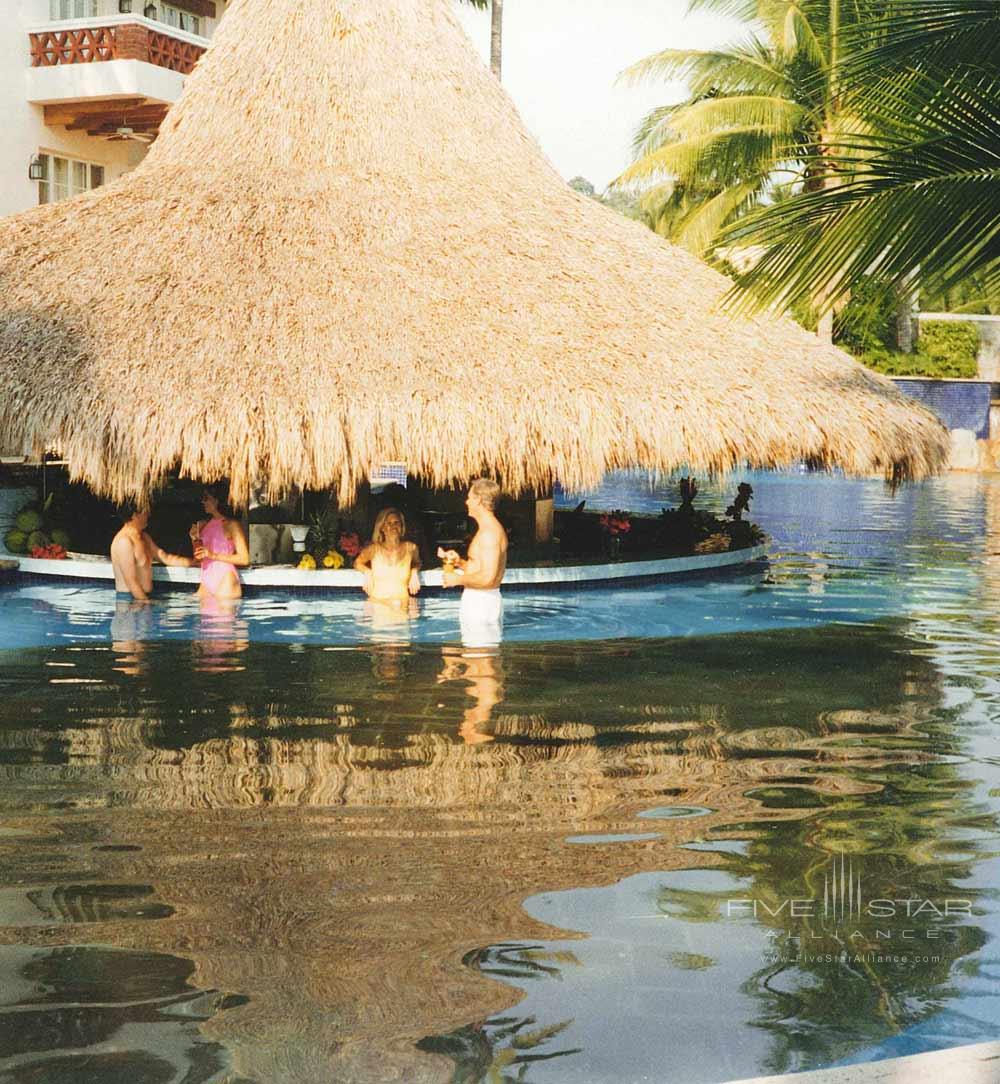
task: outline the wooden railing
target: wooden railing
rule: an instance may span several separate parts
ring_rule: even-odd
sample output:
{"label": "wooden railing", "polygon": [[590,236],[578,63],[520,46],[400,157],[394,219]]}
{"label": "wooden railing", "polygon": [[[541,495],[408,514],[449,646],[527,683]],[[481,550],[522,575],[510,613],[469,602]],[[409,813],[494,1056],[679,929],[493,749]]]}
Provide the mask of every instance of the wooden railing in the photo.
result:
{"label": "wooden railing", "polygon": [[126,23],[101,27],[58,29],[33,32],[29,35],[32,67],[43,67],[124,59],[139,60],[186,75],[192,71],[206,48],[171,35],[168,31],[155,30],[139,23]]}

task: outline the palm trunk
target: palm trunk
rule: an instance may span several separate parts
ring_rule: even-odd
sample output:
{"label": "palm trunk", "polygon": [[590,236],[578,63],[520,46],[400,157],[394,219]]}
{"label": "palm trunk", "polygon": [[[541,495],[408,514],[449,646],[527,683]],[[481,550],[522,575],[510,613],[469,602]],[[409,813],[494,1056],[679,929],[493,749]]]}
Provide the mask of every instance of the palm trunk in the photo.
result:
{"label": "palm trunk", "polygon": [[[821,143],[822,153],[826,155],[835,154],[837,149],[835,145],[836,119],[839,105],[837,79],[838,75],[840,36],[840,0],[830,0],[830,37],[829,70],[824,130],[821,135]],[[832,343],[834,313],[832,308],[827,308],[820,317],[817,326],[817,335],[823,342]],[[824,170],[823,188],[831,188],[837,183],[835,177],[830,174],[829,170]],[[817,299],[822,306],[827,303],[826,291]]]}
{"label": "palm trunk", "polygon": [[[816,335],[823,342],[832,343],[834,313],[833,308],[828,306],[828,289],[818,288],[811,295],[810,300],[813,311],[820,314],[817,318]],[[821,169],[815,172],[807,171],[803,187],[804,192],[816,192],[832,186],[836,181]],[[827,129],[817,134],[817,145],[820,155],[826,155],[829,144]]]}
{"label": "palm trunk", "polygon": [[491,9],[491,70],[498,80],[501,80],[502,55],[503,0],[492,0]]}
{"label": "palm trunk", "polygon": [[901,352],[907,354],[913,353],[916,345],[917,331],[917,322],[916,315],[919,299],[919,269],[915,268],[896,288],[896,329],[897,349]]}

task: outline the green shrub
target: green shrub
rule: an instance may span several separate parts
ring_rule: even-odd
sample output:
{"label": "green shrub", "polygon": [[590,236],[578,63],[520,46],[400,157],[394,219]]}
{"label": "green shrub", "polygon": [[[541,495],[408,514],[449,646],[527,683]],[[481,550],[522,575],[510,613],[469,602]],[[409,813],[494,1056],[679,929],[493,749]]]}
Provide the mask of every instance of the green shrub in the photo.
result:
{"label": "green shrub", "polygon": [[876,278],[868,276],[864,278],[852,289],[850,299],[834,319],[834,341],[846,349],[859,354],[875,353],[894,349],[897,345],[896,330],[896,296],[891,286]]}
{"label": "green shrub", "polygon": [[922,352],[907,354],[886,350],[873,350],[860,355],[859,360],[868,367],[884,374],[892,376],[918,376],[942,379],[947,378],[975,378],[977,374],[976,360],[960,365],[933,358]]}
{"label": "green shrub", "polygon": [[979,335],[977,327],[972,322],[935,320],[921,322],[918,343],[918,351],[939,363],[943,368],[956,370],[948,375],[975,376],[977,372],[976,360],[979,346]]}
{"label": "green shrub", "polygon": [[912,354],[902,354],[887,348],[871,347],[860,353],[862,363],[875,370],[891,376],[920,376],[934,378],[974,378],[978,375],[977,360],[979,337],[977,327],[971,323],[936,320],[921,322],[917,351]]}

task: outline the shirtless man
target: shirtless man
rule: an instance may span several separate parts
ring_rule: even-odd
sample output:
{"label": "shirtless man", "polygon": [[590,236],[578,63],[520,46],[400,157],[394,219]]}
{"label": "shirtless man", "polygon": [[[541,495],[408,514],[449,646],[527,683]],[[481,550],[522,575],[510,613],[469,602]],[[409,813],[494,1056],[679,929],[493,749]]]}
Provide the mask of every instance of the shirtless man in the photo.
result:
{"label": "shirtless man", "polygon": [[471,483],[466,503],[468,514],[477,523],[477,531],[469,546],[468,557],[463,561],[455,551],[438,549],[438,557],[455,565],[454,571],[443,571],[442,581],[444,588],[463,586],[460,614],[463,644],[472,647],[494,646],[500,643],[502,630],[503,604],[499,588],[506,569],[508,541],[506,532],[496,517],[495,508],[501,491],[496,482],[482,477]]}
{"label": "shirtless man", "polygon": [[116,592],[120,595],[129,595],[137,601],[148,601],[153,587],[152,564],[156,559],[165,565],[191,567],[196,563],[193,559],[167,553],[156,544],[146,530],[149,518],[149,508],[134,508],[123,511],[123,525],[112,541],[110,554],[115,577]]}

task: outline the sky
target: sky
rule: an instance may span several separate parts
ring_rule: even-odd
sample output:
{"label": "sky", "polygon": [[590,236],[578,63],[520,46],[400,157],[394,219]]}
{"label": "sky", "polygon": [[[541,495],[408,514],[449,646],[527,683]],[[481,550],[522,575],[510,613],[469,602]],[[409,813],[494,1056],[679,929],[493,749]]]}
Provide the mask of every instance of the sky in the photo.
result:
{"label": "sky", "polygon": [[[744,37],[747,30],[731,20],[702,12],[687,15],[687,0],[504,0],[503,82],[528,126],[560,173],[568,180],[582,174],[600,191],[629,164],[632,133],[646,110],[684,98],[683,84],[662,82],[633,89],[614,85],[620,71],[648,54],[667,48],[712,48]],[[489,16],[455,0],[460,20],[484,58],[489,57]]]}

